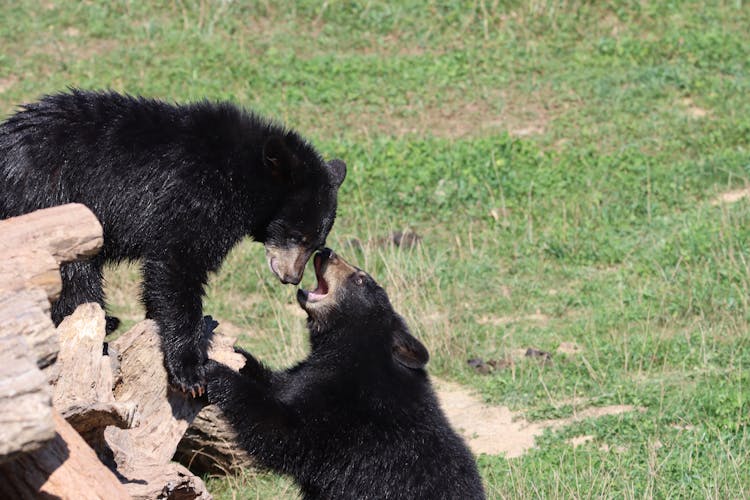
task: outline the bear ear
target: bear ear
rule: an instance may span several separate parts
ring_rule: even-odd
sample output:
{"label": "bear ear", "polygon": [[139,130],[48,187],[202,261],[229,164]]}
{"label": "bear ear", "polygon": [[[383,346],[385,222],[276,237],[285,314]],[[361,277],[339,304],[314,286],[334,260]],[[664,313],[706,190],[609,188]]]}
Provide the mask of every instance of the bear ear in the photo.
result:
{"label": "bear ear", "polygon": [[263,158],[263,163],[266,168],[274,178],[288,182],[292,181],[295,173],[293,169],[297,161],[293,152],[288,149],[282,137],[278,136],[270,136],[264,144],[262,156]]}
{"label": "bear ear", "polygon": [[346,176],[346,166],[345,162],[339,159],[333,159],[327,163],[327,164],[333,185],[338,188],[343,182]]}
{"label": "bear ear", "polygon": [[421,342],[411,335],[405,325],[401,325],[394,333],[392,350],[394,358],[397,362],[406,367],[412,369],[423,369],[429,360],[429,354],[427,350]]}

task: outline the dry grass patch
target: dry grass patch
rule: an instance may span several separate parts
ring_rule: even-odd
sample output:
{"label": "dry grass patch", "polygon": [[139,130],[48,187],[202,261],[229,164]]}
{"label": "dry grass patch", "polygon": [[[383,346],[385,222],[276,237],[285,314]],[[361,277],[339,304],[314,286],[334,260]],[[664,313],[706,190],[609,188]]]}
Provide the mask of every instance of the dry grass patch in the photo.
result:
{"label": "dry grass patch", "polygon": [[481,316],[477,319],[477,323],[482,325],[503,326],[515,323],[526,322],[536,323],[540,325],[547,325],[551,319],[548,315],[544,314],[538,310],[534,313],[526,315],[511,315],[503,316],[485,315]]}
{"label": "dry grass patch", "polygon": [[[503,406],[487,405],[471,392],[460,385],[440,380],[434,380],[440,403],[451,424],[462,436],[475,454],[504,455],[508,458],[519,457],[535,446],[535,438],[543,433],[545,429],[558,429],[584,419],[615,415],[644,410],[630,405],[615,405],[600,407],[591,407],[575,412],[573,416],[566,418],[530,422],[524,418],[521,413],[512,412],[509,408]],[[587,435],[585,441],[573,443],[574,447],[593,438]]]}
{"label": "dry grass patch", "polygon": [[704,118],[710,114],[710,111],[706,109],[696,105],[691,98],[688,97],[681,99],[680,104],[684,112],[688,117],[696,119]]}
{"label": "dry grass patch", "polygon": [[0,94],[4,93],[12,88],[16,84],[19,82],[19,78],[15,75],[8,75],[10,76],[0,78]]}
{"label": "dry grass patch", "polygon": [[711,205],[715,206],[725,204],[732,204],[744,199],[750,197],[750,187],[740,189],[727,191],[720,194],[712,200]]}
{"label": "dry grass patch", "polygon": [[571,106],[571,96],[558,96],[549,88],[534,90],[516,88],[487,89],[478,96],[468,98],[460,91],[449,89],[440,90],[427,102],[423,102],[424,96],[417,93],[407,99],[407,104],[402,106],[383,106],[373,110],[357,108],[347,115],[340,115],[341,122],[337,122],[334,126],[362,136],[431,136],[454,139],[492,135],[504,132],[517,137],[525,137],[541,135],[547,131],[549,124]]}

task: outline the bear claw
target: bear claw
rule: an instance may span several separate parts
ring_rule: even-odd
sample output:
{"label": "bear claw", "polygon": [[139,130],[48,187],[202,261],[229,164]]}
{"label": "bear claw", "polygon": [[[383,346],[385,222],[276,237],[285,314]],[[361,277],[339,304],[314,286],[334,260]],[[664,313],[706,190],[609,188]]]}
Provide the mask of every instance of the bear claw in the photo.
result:
{"label": "bear claw", "polygon": [[186,394],[190,394],[192,398],[196,399],[202,397],[206,392],[206,383],[198,384],[188,385],[180,383],[181,384],[169,384],[173,389],[179,392]]}

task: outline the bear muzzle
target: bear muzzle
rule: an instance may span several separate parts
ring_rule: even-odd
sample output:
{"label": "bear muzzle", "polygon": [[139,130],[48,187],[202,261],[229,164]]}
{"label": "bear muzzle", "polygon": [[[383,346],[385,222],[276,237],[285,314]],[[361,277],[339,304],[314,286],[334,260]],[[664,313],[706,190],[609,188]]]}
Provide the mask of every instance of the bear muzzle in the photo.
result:
{"label": "bear muzzle", "polygon": [[284,284],[291,284],[296,285],[300,283],[303,275],[305,266],[312,252],[312,251],[300,246],[286,248],[271,246],[266,246],[266,257],[270,269],[279,279]]}

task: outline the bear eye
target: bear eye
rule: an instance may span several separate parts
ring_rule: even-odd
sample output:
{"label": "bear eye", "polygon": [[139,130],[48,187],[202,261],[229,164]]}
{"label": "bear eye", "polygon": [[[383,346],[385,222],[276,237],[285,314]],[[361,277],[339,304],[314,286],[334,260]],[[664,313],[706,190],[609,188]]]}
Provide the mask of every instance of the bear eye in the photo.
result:
{"label": "bear eye", "polygon": [[361,276],[357,276],[356,280],[355,278],[355,283],[360,286],[364,284],[364,278],[360,275]]}

